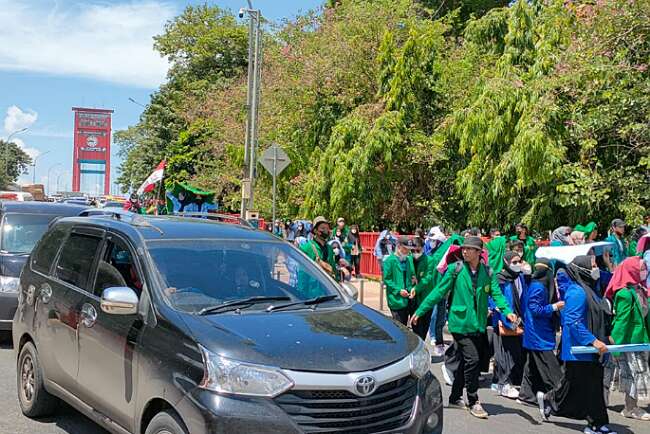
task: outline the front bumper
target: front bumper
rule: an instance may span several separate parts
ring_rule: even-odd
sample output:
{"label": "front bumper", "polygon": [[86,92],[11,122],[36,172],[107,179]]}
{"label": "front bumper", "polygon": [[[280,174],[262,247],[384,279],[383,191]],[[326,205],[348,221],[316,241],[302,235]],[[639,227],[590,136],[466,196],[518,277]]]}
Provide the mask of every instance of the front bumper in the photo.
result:
{"label": "front bumper", "polygon": [[[221,434],[239,432],[249,432],[275,434],[302,434],[309,431],[304,430],[272,399],[224,395],[198,388],[196,388],[177,404],[177,409],[183,418],[192,434]],[[431,373],[417,382],[417,394],[410,417],[405,425],[386,431],[379,430],[375,434],[441,434],[443,429],[442,398],[440,385]]]}
{"label": "front bumper", "polygon": [[0,292],[0,331],[8,331],[12,330],[12,324],[14,315],[18,305],[18,298],[17,293],[10,293]]}

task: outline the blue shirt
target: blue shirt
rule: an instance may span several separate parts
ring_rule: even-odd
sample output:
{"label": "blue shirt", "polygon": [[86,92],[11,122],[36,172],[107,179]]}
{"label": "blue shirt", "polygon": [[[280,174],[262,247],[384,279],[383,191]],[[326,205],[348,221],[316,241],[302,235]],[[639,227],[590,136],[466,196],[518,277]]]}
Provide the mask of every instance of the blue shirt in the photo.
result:
{"label": "blue shirt", "polygon": [[554,350],[556,345],[556,336],[554,320],[554,310],[552,304],[549,303],[548,290],[542,282],[537,281],[533,281],[526,292],[523,303],[524,315],[524,328],[523,347],[529,350],[540,351]]}
{"label": "blue shirt", "polygon": [[592,344],[597,339],[591,332],[588,327],[588,307],[587,296],[583,288],[576,283],[571,281],[564,294],[565,308],[562,315],[562,338],[561,359],[564,361],[593,361],[597,359],[597,355],[590,354],[578,355],[571,354],[571,347],[576,346],[587,346]]}

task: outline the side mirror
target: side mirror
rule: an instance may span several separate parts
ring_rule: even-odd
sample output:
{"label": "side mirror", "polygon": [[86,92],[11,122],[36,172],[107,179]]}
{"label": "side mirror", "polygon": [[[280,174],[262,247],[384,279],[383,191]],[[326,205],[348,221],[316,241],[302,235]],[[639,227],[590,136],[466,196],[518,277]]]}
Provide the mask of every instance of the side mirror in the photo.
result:
{"label": "side mirror", "polygon": [[139,300],[137,295],[131,288],[125,287],[109,287],[102,292],[100,305],[103,312],[116,315],[129,315],[136,314],[138,310],[138,304]]}
{"label": "side mirror", "polygon": [[341,286],[347,294],[351,297],[356,300],[358,300],[359,295],[359,291],[358,290],[355,286],[350,283],[346,282],[342,282],[344,283],[341,283]]}

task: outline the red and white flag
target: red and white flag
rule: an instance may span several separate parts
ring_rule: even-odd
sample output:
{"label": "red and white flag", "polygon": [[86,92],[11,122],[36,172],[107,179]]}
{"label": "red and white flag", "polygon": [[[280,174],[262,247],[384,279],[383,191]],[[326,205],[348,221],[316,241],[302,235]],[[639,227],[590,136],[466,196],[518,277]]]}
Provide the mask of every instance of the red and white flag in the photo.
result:
{"label": "red and white flag", "polygon": [[146,192],[150,192],[154,190],[155,184],[163,179],[164,175],[164,170],[166,166],[166,161],[162,160],[156,168],[137,190],[137,194],[141,195]]}

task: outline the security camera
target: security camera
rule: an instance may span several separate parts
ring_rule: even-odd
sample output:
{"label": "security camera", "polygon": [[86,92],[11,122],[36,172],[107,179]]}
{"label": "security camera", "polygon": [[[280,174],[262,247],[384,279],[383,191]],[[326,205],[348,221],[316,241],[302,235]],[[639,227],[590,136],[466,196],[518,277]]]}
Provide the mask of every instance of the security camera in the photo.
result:
{"label": "security camera", "polygon": [[244,8],[240,8],[239,12],[238,14],[239,18],[243,18],[245,13],[245,12]]}

